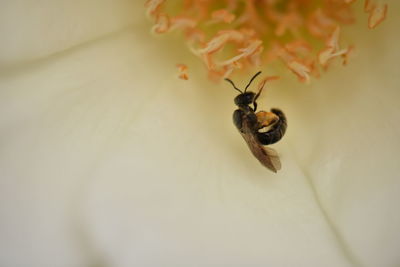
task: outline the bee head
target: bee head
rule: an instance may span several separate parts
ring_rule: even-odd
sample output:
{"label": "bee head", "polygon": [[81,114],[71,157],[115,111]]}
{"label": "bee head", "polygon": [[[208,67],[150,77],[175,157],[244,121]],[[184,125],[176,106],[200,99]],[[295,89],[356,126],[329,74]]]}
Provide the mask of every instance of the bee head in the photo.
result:
{"label": "bee head", "polygon": [[253,103],[255,97],[255,93],[253,92],[245,92],[240,94],[234,98],[234,102],[237,106],[241,107],[242,106],[246,106],[251,104],[252,103]]}
{"label": "bee head", "polygon": [[245,90],[243,91],[236,87],[235,85],[230,79],[226,78],[224,79],[228,82],[231,83],[231,84],[235,90],[236,90],[241,93],[239,95],[235,97],[234,102],[236,105],[240,107],[247,106],[254,102],[256,95],[254,92],[246,92],[248,88],[251,84],[254,79],[260,74],[261,74],[261,71],[259,71],[253,76],[245,88]]}

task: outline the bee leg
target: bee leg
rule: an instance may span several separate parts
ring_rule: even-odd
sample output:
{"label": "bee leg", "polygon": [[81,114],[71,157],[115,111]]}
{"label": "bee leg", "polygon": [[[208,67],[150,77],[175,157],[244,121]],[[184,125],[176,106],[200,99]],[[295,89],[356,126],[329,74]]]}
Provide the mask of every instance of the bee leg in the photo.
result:
{"label": "bee leg", "polygon": [[261,93],[263,90],[265,82],[264,82],[260,88],[258,92],[255,96],[253,102],[254,109],[252,110],[256,111],[257,107],[257,103],[256,102],[259,97],[261,94]]}
{"label": "bee leg", "polygon": [[253,105],[253,111],[255,112],[257,109],[257,104],[254,100]]}

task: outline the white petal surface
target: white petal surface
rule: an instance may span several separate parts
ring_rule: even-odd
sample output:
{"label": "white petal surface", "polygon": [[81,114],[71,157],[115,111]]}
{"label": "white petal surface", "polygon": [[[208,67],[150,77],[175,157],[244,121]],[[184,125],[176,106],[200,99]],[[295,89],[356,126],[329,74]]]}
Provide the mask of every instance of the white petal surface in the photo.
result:
{"label": "white petal surface", "polygon": [[97,38],[128,26],[137,20],[138,16],[131,15],[134,10],[143,8],[138,1],[124,0],[42,0],[35,1],[21,0],[4,0],[1,2],[0,15],[0,32],[1,36],[0,49],[0,67],[8,66],[44,57],[57,52],[65,50],[71,47]]}
{"label": "white petal surface", "polygon": [[[30,262],[34,266],[69,266],[88,261],[103,260],[111,266],[160,265],[175,266],[180,263],[189,266],[212,264],[271,264],[307,266],[311,263],[315,265],[346,266],[347,261],[324,219],[304,176],[293,161],[289,149],[281,145],[285,169],[277,176],[263,169],[250,155],[240,136],[231,125],[232,100],[233,92],[194,79],[187,83],[176,79],[171,72],[169,62],[160,51],[161,45],[145,43],[138,49],[136,34],[128,33],[45,62],[35,68],[25,69],[2,80],[2,140],[6,140],[1,153],[2,187],[2,232],[7,238],[2,240],[3,263],[7,265],[16,265]],[[29,256],[17,258],[15,252]],[[210,86],[201,89],[200,84]]]}
{"label": "white petal surface", "polygon": [[[399,163],[400,137],[399,73],[400,52],[396,47],[399,42],[398,27],[398,17],[392,15],[379,27],[375,31],[361,30],[349,32],[357,43],[357,55],[347,67],[334,73],[329,73],[318,82],[306,93],[298,90],[286,98],[287,102],[302,103],[302,107],[298,106],[291,129],[296,128],[293,138],[298,141],[293,146],[299,161],[314,185],[323,206],[351,252],[355,261],[361,266],[399,266],[400,262],[400,213],[398,207],[400,196],[400,168]],[[390,5],[390,14],[400,14],[400,4],[393,1]]]}
{"label": "white petal surface", "polygon": [[[389,20],[387,28],[357,36],[361,54],[348,68],[329,74],[309,88],[287,83],[276,83],[268,92],[268,101],[262,100],[260,105],[276,105],[287,111],[290,126],[285,141],[274,147],[282,154],[283,170],[276,175],[267,171],[253,158],[231,122],[233,91],[226,85],[217,85],[205,82],[199,66],[193,66],[192,79],[186,82],[175,79],[174,64],[192,56],[182,47],[172,47],[173,42],[157,41],[148,34],[148,25],[139,25],[127,31],[104,40],[69,51],[3,75],[0,81],[0,121],[2,145],[0,152],[0,237],[0,266],[294,266],[395,266],[399,264],[395,248],[399,246],[399,215],[396,209],[399,189],[396,161],[399,110],[396,103],[398,78],[394,67],[399,58],[395,50],[395,22]],[[371,63],[377,71],[371,73]]]}

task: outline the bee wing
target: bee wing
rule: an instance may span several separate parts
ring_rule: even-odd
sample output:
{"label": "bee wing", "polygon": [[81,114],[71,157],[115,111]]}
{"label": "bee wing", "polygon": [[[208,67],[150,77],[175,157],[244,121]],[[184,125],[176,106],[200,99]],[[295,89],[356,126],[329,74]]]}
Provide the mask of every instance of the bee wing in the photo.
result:
{"label": "bee wing", "polygon": [[274,149],[267,147],[262,146],[248,126],[247,121],[244,121],[242,130],[241,134],[250,149],[252,153],[260,162],[263,165],[272,171],[276,173],[277,171],[281,169],[281,163],[279,157],[277,153]]}
{"label": "bee wing", "polygon": [[269,158],[270,166],[266,166],[266,167],[275,172],[276,172],[281,169],[281,164],[280,159],[278,154],[274,149],[267,147],[262,147],[266,153],[268,158]]}

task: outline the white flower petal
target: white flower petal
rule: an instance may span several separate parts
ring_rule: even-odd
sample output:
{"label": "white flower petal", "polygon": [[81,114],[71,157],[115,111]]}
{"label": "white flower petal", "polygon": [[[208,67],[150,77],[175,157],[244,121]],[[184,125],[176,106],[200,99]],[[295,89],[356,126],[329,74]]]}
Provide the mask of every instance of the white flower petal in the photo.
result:
{"label": "white flower petal", "polygon": [[[297,111],[289,114],[292,119],[291,130],[295,128],[293,139],[295,153],[317,191],[322,205],[345,243],[360,266],[397,266],[400,262],[397,251],[400,246],[400,214],[397,204],[400,199],[400,188],[398,154],[400,148],[399,133],[400,108],[397,101],[400,97],[398,69],[397,65],[400,60],[400,54],[395,44],[399,42],[398,33],[398,18],[389,16],[387,21],[374,31],[361,30],[353,33],[353,38],[357,40],[358,57],[351,61],[350,65],[334,73],[329,73],[319,81],[315,82],[310,91],[300,87],[290,91],[292,103],[286,103]],[[390,6],[392,12],[400,11],[399,4]]]}
{"label": "white flower petal", "polygon": [[[53,59],[3,79],[1,96],[3,139],[8,141],[1,154],[1,168],[5,174],[1,195],[7,202],[3,201],[3,231],[7,232],[8,239],[3,239],[4,259],[12,265],[31,263],[31,266],[61,266],[85,264],[104,260],[114,266],[144,263],[152,265],[196,262],[201,265],[214,262],[227,263],[296,263],[320,265],[328,259],[332,266],[345,266],[347,261],[342,255],[328,226],[325,222],[303,175],[291,158],[290,149],[280,146],[286,168],[277,176],[267,171],[252,157],[243,141],[231,124],[232,100],[234,93],[229,87],[209,84],[210,88],[200,88],[206,84],[193,79],[186,83],[175,78],[164,55],[160,53],[160,44],[136,44],[138,40],[131,32]],[[32,256],[15,257],[15,251]],[[147,62],[146,68],[141,67],[138,62]],[[21,229],[26,229],[22,239],[19,235]],[[159,254],[157,260],[148,255]],[[20,203],[19,209],[15,210],[15,202]]]}
{"label": "white flower petal", "polygon": [[133,10],[142,8],[141,3],[135,3],[135,1],[125,0],[59,0],[55,1],[51,0],[32,1],[20,0],[6,0],[2,2],[0,10],[0,32],[1,36],[0,49],[0,67],[13,65],[47,56],[80,44],[100,37],[125,28],[137,20],[139,17],[134,15]]}
{"label": "white flower petal", "polygon": [[[275,146],[282,155],[283,170],[276,175],[266,170],[253,158],[231,122],[234,92],[228,85],[216,85],[205,82],[196,74],[199,67],[193,65],[190,81],[177,80],[174,64],[192,55],[182,47],[168,47],[148,36],[147,29],[139,27],[111,38],[78,48],[2,75],[0,81],[0,120],[2,147],[0,151],[0,168],[1,172],[0,203],[0,266],[85,266],[92,265],[117,266],[203,266],[207,265],[310,266],[393,266],[399,263],[397,256],[399,215],[396,208],[399,182],[394,178],[398,171],[396,161],[399,111],[396,104],[398,79],[395,73],[397,61],[395,23],[389,23],[387,32],[382,30],[368,37],[359,34],[362,57],[354,60],[347,69],[328,74],[311,89],[297,84],[289,86],[284,83],[272,85],[260,105],[278,106],[287,111],[289,128],[285,141]],[[378,35],[387,36],[374,43]]]}

